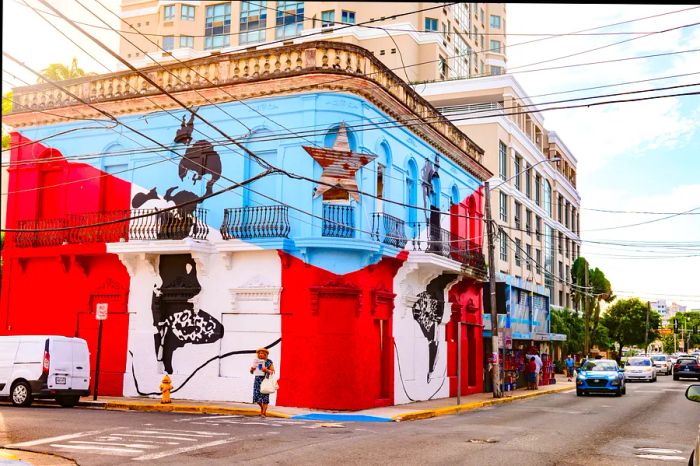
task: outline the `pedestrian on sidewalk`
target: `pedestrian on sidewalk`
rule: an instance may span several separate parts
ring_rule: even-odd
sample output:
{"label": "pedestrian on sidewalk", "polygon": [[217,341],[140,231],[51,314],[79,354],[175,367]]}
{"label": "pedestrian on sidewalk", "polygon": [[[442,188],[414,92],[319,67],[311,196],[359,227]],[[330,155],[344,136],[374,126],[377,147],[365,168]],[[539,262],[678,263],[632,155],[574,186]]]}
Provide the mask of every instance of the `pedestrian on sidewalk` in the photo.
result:
{"label": "pedestrian on sidewalk", "polygon": [[261,347],[256,350],[257,358],[253,360],[252,365],[249,372],[255,376],[253,390],[253,402],[258,404],[261,410],[260,415],[262,417],[266,417],[266,413],[269,405],[269,394],[262,394],[260,391],[261,384],[264,378],[275,372],[274,366],[272,360],[268,359],[269,351],[267,348]]}
{"label": "pedestrian on sidewalk", "polygon": [[531,356],[529,361],[527,365],[527,383],[528,381],[527,388],[529,390],[534,390],[536,386],[537,374],[537,367],[535,357]]}
{"label": "pedestrian on sidewalk", "polygon": [[534,357],[536,365],[536,379],[534,389],[537,390],[539,386],[540,379],[540,375],[542,368],[543,365],[542,360],[539,354],[535,353]]}
{"label": "pedestrian on sidewalk", "polygon": [[565,361],[565,362],[567,373],[567,378],[568,382],[571,382],[573,377],[574,367],[575,362],[571,354],[570,353]]}

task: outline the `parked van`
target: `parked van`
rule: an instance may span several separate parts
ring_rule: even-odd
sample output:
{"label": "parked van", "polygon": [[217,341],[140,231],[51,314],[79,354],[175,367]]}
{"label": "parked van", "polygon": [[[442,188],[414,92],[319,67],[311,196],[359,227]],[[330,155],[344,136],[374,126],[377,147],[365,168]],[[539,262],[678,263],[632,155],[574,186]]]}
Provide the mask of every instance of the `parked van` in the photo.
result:
{"label": "parked van", "polygon": [[54,398],[62,407],[71,407],[77,404],[80,397],[89,395],[90,373],[90,361],[87,343],[84,339],[59,336],[0,336],[0,397],[9,397],[14,406],[29,406],[35,398]]}

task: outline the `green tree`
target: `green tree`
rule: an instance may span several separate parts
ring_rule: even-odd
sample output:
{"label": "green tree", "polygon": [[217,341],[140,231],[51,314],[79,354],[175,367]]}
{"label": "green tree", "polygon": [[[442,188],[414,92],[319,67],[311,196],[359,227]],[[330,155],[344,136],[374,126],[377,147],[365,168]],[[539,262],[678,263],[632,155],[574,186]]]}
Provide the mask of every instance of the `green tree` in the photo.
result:
{"label": "green tree", "polygon": [[674,327],[674,321],[678,321],[678,328],[679,330],[677,338],[680,342],[683,338],[687,342],[689,336],[690,338],[689,348],[694,348],[700,346],[700,333],[696,334],[693,334],[693,327],[697,325],[700,331],[700,312],[696,311],[688,311],[686,312],[677,312],[671,320],[670,318],[670,328]]}
{"label": "green tree", "polygon": [[563,354],[580,354],[583,350],[583,320],[581,316],[577,311],[566,308],[562,309],[552,309],[550,327],[552,333],[567,334],[567,340],[562,345]]}
{"label": "green tree", "polygon": [[613,294],[611,284],[601,269],[597,268],[591,269],[589,264],[584,257],[578,257],[572,265],[571,273],[573,284],[573,298],[576,308],[581,310],[583,314],[584,336],[583,345],[585,354],[588,354],[592,343],[599,341],[597,334],[601,315],[601,301],[611,302],[616,298]]}
{"label": "green tree", "polygon": [[618,344],[618,359],[622,354],[623,347],[632,345],[643,346],[645,342],[646,320],[647,312],[649,312],[648,337],[648,343],[653,341],[659,337],[658,328],[661,322],[661,317],[658,312],[652,310],[648,310],[647,304],[642,302],[637,298],[631,298],[618,300],[610,306],[601,321],[602,325],[606,327],[610,340]]}
{"label": "green tree", "polygon": [[[9,91],[3,95],[2,100],[2,115],[9,113],[12,109],[12,98],[13,92]],[[10,136],[6,126],[3,122],[2,127],[2,150],[8,149],[10,145]]]}
{"label": "green tree", "polygon": [[[96,73],[86,72],[77,66],[77,58],[74,57],[71,62],[70,66],[58,63],[51,64],[41,71],[41,74],[45,77],[53,81],[59,81],[93,75]],[[40,77],[37,82],[41,82],[43,81]]]}

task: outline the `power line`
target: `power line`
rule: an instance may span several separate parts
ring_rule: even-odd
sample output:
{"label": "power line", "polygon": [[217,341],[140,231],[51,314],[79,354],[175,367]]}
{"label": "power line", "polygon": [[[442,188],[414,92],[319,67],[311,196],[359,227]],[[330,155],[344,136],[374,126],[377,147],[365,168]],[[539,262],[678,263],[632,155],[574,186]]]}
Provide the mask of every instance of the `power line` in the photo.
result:
{"label": "power line", "polygon": [[680,212],[669,212],[647,211],[640,211],[618,210],[608,210],[604,209],[588,208],[580,207],[580,210],[586,210],[607,213],[637,214],[656,215],[678,215],[682,214],[687,215],[700,215],[700,213]]}
{"label": "power line", "polygon": [[587,232],[600,231],[621,229],[626,228],[643,225],[665,220],[679,216],[688,214],[696,210],[700,209],[700,206],[686,211],[672,214],[665,217],[637,223],[612,227],[593,229],[587,230],[583,230],[583,232]]}

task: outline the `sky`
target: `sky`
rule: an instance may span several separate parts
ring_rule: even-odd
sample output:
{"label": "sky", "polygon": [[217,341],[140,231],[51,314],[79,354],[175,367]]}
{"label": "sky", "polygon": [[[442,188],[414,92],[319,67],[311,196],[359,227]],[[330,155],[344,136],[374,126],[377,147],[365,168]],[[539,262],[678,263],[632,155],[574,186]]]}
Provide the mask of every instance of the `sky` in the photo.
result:
{"label": "sky", "polygon": [[[607,275],[618,298],[637,296],[644,301],[662,299],[700,310],[700,94],[543,112],[546,130],[555,131],[577,159],[577,187],[581,196],[581,255]],[[700,5],[508,4],[506,20],[508,68],[535,103],[700,83],[700,51],[682,52],[700,48]],[[19,0],[2,1],[3,17],[3,50],[39,71],[51,63],[69,63],[75,55],[81,68],[99,73],[116,70],[116,60],[69,26],[60,27],[99,61],[92,60]],[[3,57],[2,93],[23,80],[33,84],[37,79]],[[94,24],[99,21],[75,0],[52,0],[52,4],[72,19]],[[700,91],[698,86],[602,98],[594,102]],[[94,28],[87,29],[116,51],[119,43],[114,33]],[[117,18],[104,11],[94,0],[79,0],[115,27]],[[677,77],[574,92],[563,92],[670,76]],[[119,0],[100,0],[114,12],[118,11]],[[566,66],[600,61],[610,61],[596,65]],[[637,214],[632,212],[663,212],[668,214]],[[34,7],[40,4],[35,0],[25,0]],[[559,34],[553,37],[526,34]],[[585,34],[562,36],[582,30]]]}

